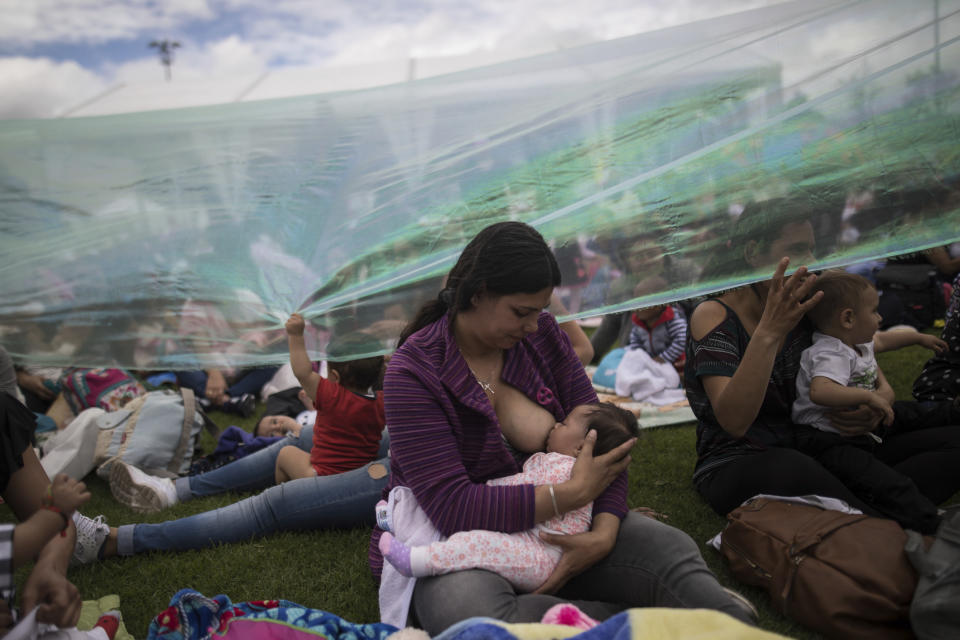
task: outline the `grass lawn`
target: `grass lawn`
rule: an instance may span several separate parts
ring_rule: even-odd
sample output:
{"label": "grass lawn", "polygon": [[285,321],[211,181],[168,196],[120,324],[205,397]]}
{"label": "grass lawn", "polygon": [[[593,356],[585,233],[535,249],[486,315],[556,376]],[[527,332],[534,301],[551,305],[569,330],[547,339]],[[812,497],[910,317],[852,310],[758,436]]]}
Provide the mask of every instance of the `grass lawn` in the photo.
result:
{"label": "grass lawn", "polygon": [[[140,639],[145,636],[150,620],[166,607],[172,595],[181,588],[193,588],[208,596],[226,593],[234,602],[279,597],[310,607],[327,610],[355,623],[378,621],[376,589],[366,564],[369,529],[352,530],[277,534],[268,538],[185,553],[156,553],[107,560],[98,564],[71,569],[69,576],[87,600],[114,593],[121,596],[121,608],[128,630]],[[697,495],[690,481],[694,460],[695,429],[690,424],[645,431],[635,451],[630,471],[630,506],[648,506],[669,516],[669,523],[688,532],[701,546],[708,563],[725,585],[738,589],[752,599],[760,610],[760,627],[798,638],[820,637],[776,613],[764,592],[736,584],[718,554],[703,543],[723,527],[725,520],[713,513]],[[94,496],[83,512],[91,516],[103,513],[110,525],[159,521],[180,517],[225,505],[238,498],[234,494],[190,501],[153,516],[142,516],[114,502],[106,482],[91,474],[86,480]],[[900,399],[910,399],[910,386],[928,355],[922,348],[913,347],[879,356],[880,363]],[[254,419],[242,420],[220,413],[210,415],[221,426],[233,424],[252,429]],[[0,512],[0,520],[13,521],[5,505]],[[209,450],[213,443],[205,432],[203,444]],[[19,582],[26,576],[21,570]]]}

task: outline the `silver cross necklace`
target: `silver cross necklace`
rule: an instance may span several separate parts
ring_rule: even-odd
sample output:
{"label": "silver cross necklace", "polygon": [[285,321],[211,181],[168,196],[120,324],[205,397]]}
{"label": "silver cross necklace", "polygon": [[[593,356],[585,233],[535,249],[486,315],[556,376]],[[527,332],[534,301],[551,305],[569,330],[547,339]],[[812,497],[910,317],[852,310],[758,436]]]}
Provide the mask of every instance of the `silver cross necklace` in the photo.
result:
{"label": "silver cross necklace", "polygon": [[496,392],[493,386],[494,384],[493,377],[497,368],[495,366],[491,371],[490,382],[485,382],[480,379],[476,372],[468,366],[468,368],[478,384],[484,392],[490,393],[491,395],[495,395]]}
{"label": "silver cross necklace", "polygon": [[458,346],[458,351],[460,351],[461,356],[478,384],[485,393],[489,393],[491,395],[495,395],[496,391],[494,387],[497,364],[492,367],[489,379],[489,381],[483,381],[470,365],[463,353]]}

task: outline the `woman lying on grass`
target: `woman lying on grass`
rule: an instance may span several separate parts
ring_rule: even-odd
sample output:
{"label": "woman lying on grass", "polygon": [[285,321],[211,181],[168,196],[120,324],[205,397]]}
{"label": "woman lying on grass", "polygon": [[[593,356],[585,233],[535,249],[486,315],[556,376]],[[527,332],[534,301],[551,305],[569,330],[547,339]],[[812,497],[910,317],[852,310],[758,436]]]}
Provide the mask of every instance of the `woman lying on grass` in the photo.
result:
{"label": "woman lying on grass", "polygon": [[[601,456],[592,456],[593,442],[587,444],[574,466],[570,480],[550,486],[487,486],[484,481],[520,472],[520,459],[543,448],[550,429],[576,406],[598,400],[569,339],[545,310],[560,279],[557,263],[540,234],[523,223],[507,222],[485,228],[466,246],[437,299],[426,305],[404,333],[384,379],[385,404],[391,435],[392,487],[408,486],[435,528],[445,535],[478,528],[508,533],[526,530],[593,501],[592,530],[576,535],[551,535],[544,539],[563,551],[557,567],[535,593],[519,594],[505,578],[485,570],[467,570],[416,580],[411,611],[417,625],[432,635],[469,616],[489,616],[510,622],[537,621],[556,603],[571,601],[593,618],[603,619],[626,608],[648,606],[712,608],[749,621],[749,611],[724,590],[707,567],[694,541],[681,531],[626,509],[628,453],[635,438]],[[370,563],[377,578],[384,562],[378,544],[382,530],[376,528],[370,544]],[[510,451],[504,437],[521,451]]]}

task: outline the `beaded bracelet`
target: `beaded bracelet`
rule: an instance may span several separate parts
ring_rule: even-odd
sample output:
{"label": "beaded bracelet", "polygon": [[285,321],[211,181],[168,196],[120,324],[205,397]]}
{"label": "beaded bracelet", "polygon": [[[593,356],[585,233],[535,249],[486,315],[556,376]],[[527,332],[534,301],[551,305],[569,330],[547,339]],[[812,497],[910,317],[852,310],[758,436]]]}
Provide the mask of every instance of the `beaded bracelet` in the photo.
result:
{"label": "beaded bracelet", "polygon": [[558,507],[557,499],[555,493],[554,485],[550,483],[549,487],[549,491],[554,511],[557,518],[562,518],[562,515]]}
{"label": "beaded bracelet", "polygon": [[47,510],[51,511],[60,515],[63,520],[63,526],[60,532],[62,537],[66,535],[66,530],[69,525],[69,519],[66,514],[63,513],[61,509],[55,506],[51,505],[41,505],[41,508]]}
{"label": "beaded bracelet", "polygon": [[45,490],[44,494],[41,498],[41,506],[53,506],[54,502],[53,501],[52,487],[52,483],[49,483]]}

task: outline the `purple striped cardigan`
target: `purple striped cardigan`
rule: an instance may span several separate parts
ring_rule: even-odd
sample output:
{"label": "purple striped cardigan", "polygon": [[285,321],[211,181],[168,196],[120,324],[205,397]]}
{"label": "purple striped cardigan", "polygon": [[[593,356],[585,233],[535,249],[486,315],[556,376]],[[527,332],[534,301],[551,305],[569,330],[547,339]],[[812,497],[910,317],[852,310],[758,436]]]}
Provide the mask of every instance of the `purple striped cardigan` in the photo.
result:
{"label": "purple striped cardigan", "polygon": [[[535,501],[533,485],[489,487],[484,481],[517,473],[522,469],[503,443],[497,417],[481,388],[476,384],[454,340],[447,315],[412,335],[393,355],[384,378],[384,398],[390,441],[391,478],[383,497],[395,486],[408,486],[437,529],[446,536],[458,531],[476,529],[515,532],[533,528]],[[502,378],[561,421],[578,404],[597,402],[596,394],[568,339],[551,315],[545,312],[539,316],[537,331],[506,351]],[[622,519],[626,514],[627,472],[622,473],[594,503],[593,513],[609,512]],[[368,557],[374,574],[378,579],[383,562],[377,544],[382,531],[374,528]]]}

